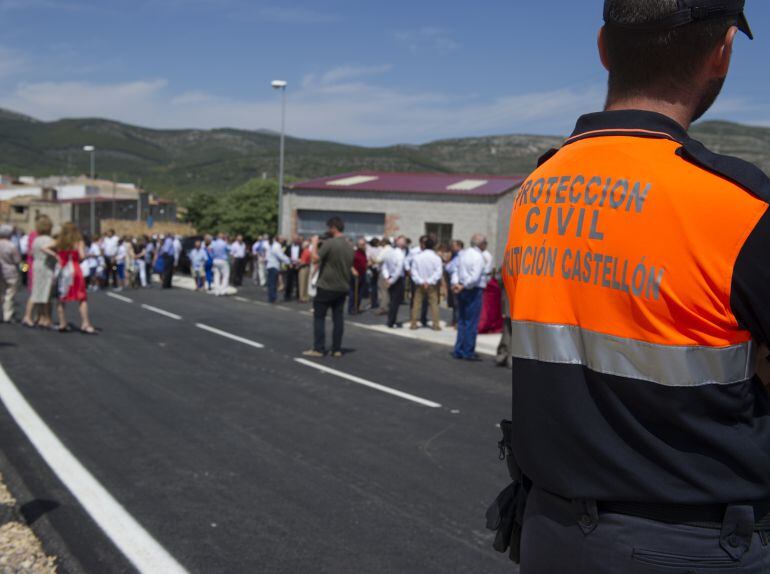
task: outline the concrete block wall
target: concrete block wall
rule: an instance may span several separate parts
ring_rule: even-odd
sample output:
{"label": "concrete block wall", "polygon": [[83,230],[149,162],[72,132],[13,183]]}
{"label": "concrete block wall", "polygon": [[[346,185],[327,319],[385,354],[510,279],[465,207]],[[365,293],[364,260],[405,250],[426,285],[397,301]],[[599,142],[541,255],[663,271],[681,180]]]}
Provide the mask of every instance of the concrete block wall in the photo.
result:
{"label": "concrete block wall", "polygon": [[[425,233],[425,223],[453,223],[453,236],[467,243],[475,232],[488,236],[490,250],[497,260],[503,256],[499,246],[504,243],[500,232],[507,232],[507,220],[510,214],[510,201],[504,197],[487,197],[394,193],[346,192],[284,190],[283,199],[284,218],[282,233],[288,236],[296,229],[297,210],[312,210],[381,213],[385,214],[385,229],[388,236],[405,235],[415,240]],[[507,209],[509,213],[501,214],[501,209]]]}

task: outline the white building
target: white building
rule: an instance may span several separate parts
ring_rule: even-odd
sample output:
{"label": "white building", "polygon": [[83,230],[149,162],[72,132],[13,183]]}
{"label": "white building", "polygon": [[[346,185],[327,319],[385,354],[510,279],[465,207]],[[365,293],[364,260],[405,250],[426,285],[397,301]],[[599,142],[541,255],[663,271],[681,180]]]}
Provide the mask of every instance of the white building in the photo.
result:
{"label": "white building", "polygon": [[282,201],[283,217],[281,233],[288,236],[297,233],[306,236],[324,233],[326,220],[333,215],[341,216],[346,224],[346,234],[355,237],[365,236],[394,237],[402,234],[415,240],[425,234],[434,233],[442,243],[448,243],[453,239],[460,239],[467,243],[474,233],[481,233],[487,236],[490,250],[498,262],[504,251],[514,194],[524,180],[524,176],[501,177],[497,176],[367,172],[340,175],[292,184],[285,187]]}

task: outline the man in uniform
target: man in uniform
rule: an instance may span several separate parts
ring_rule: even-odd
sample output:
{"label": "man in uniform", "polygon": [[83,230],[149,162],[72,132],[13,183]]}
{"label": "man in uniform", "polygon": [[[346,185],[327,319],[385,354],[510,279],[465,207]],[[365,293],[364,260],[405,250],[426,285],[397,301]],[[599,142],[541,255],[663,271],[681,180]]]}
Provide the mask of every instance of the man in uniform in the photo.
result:
{"label": "man in uniform", "polygon": [[770,572],[770,397],[755,373],[756,349],[770,338],[770,181],[757,167],[738,159],[716,155],[688,136],[687,128],[713,105],[726,78],[739,31],[752,38],[742,0],[607,0],[598,51],[610,75],[606,111],[583,116],[562,148],[546,155],[515,198],[503,270],[512,318],[513,389],[512,452],[523,477],[513,505],[518,512],[510,543],[520,554],[521,574],[549,574]]}

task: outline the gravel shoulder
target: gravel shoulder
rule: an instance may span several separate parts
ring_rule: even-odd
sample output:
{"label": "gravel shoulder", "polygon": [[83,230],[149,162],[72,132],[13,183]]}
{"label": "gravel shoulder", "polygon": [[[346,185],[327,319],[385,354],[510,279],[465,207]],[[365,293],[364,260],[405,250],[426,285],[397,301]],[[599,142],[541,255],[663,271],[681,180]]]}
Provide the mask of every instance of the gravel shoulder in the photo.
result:
{"label": "gravel shoulder", "polygon": [[46,555],[39,540],[30,528],[20,520],[17,510],[17,503],[5,484],[0,474],[0,571],[4,574],[57,574],[56,558]]}

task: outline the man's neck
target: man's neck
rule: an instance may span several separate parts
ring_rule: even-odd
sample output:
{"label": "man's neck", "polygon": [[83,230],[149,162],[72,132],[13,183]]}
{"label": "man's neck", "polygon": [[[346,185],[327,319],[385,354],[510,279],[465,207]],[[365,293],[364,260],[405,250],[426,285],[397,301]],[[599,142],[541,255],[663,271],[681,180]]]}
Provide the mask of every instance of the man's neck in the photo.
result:
{"label": "man's neck", "polygon": [[655,112],[668,117],[680,124],[687,131],[692,123],[693,112],[692,108],[688,105],[677,103],[673,103],[657,99],[643,97],[639,97],[624,99],[613,102],[607,105],[606,111],[637,110]]}

